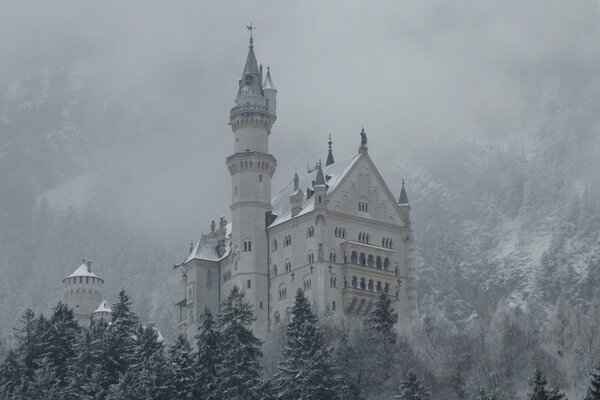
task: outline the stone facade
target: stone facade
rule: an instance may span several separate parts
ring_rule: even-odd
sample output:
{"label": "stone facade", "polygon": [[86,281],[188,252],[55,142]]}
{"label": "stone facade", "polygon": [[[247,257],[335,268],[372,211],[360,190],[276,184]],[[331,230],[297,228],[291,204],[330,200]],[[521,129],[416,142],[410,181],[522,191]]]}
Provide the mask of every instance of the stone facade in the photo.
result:
{"label": "stone facade", "polygon": [[188,257],[177,267],[182,273],[181,285],[184,297],[178,304],[179,330],[192,339],[206,307],[218,314],[219,305],[235,284],[243,289],[247,300],[254,308],[257,319],[253,328],[256,334],[263,337],[273,328],[289,319],[295,291],[300,288],[320,311],[338,318],[348,315],[364,315],[373,307],[379,291],[385,291],[394,301],[394,306],[399,314],[399,327],[417,318],[414,260],[414,237],[410,220],[410,208],[404,187],[399,202],[393,196],[368,154],[365,131],[360,132],[361,144],[357,154],[346,160],[334,162],[330,147],[327,166],[318,165],[304,176],[295,176],[285,188],[272,197],[271,180],[277,165],[275,157],[268,152],[268,139],[276,119],[276,90],[269,71],[263,78],[263,68],[259,67],[251,43],[234,107],[230,111],[230,122],[234,135],[234,153],[225,160],[231,176],[231,223],[222,216],[218,224],[213,221],[210,232],[191,245]]}

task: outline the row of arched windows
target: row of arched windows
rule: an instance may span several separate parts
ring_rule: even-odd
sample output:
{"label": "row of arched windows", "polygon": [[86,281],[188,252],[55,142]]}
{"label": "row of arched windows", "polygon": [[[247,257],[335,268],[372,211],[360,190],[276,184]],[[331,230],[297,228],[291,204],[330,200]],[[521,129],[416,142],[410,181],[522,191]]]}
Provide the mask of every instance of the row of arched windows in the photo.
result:
{"label": "row of arched windows", "polygon": [[358,205],[359,211],[364,212],[368,212],[368,202],[364,200],[360,201],[359,201]]}
{"label": "row of arched windows", "polygon": [[329,254],[329,261],[332,263],[336,263],[336,253],[335,251],[331,251]]}
{"label": "row of arched windows", "polygon": [[382,240],[382,247],[391,248],[389,249],[393,248],[393,241],[391,238],[383,237]]}
{"label": "row of arched windows", "polygon": [[331,276],[330,279],[330,286],[333,287],[337,287],[337,278],[335,276]]}
{"label": "row of arched windows", "polygon": [[[390,287],[389,283],[384,283],[383,285],[381,281],[374,282],[372,279],[367,279],[363,277],[359,279],[355,276],[352,276],[351,283],[351,287],[363,290],[380,293],[383,290],[388,295],[390,291]],[[345,281],[343,286],[347,287],[347,281]]]}
{"label": "row of arched windows", "polygon": [[[285,312],[285,322],[289,322],[291,319],[292,311],[291,313],[291,308],[288,307]],[[277,324],[281,323],[281,317],[279,312],[277,310],[274,314],[274,322]]]}
{"label": "row of arched windows", "polygon": [[339,227],[335,227],[334,231],[335,235],[335,237],[341,238],[345,238],[344,239],[348,236],[346,236],[346,232],[345,228]]}
{"label": "row of arched windows", "polygon": [[388,270],[390,266],[390,259],[386,257],[383,260],[381,256],[374,257],[372,254],[367,255],[364,253],[360,253],[360,256],[355,250],[351,254],[351,260],[350,258],[351,263],[360,265],[365,266]]}
{"label": "row of arched windows", "polygon": [[358,241],[362,243],[366,243],[368,244],[370,240],[370,236],[368,233],[360,232],[359,231],[358,237]]}
{"label": "row of arched windows", "polygon": [[313,237],[315,233],[314,228],[312,225],[307,228],[307,232],[306,237],[309,238]]}
{"label": "row of arched windows", "polygon": [[287,288],[284,286],[279,288],[279,300],[281,300],[287,298]]}
{"label": "row of arched windows", "polygon": [[306,278],[308,279],[304,279],[303,284],[304,290],[306,291],[311,289],[312,287],[312,282],[311,278]]}

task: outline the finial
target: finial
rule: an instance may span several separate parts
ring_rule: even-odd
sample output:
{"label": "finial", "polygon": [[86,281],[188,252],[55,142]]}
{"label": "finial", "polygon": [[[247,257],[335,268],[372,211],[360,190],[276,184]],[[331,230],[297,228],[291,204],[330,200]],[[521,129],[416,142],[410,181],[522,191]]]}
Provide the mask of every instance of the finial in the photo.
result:
{"label": "finial", "polygon": [[332,141],[331,134],[329,134],[329,141],[328,139],[329,150],[332,150]]}
{"label": "finial", "polygon": [[326,166],[328,166],[334,163],[334,159],[332,151],[332,143],[331,132],[329,135],[329,139],[328,143],[329,147],[328,150],[328,154],[326,162]]}
{"label": "finial", "polygon": [[364,127],[363,125],[361,132],[360,131],[361,141],[361,149],[366,149],[367,145],[367,135],[365,131]]}
{"label": "finial", "polygon": [[250,41],[250,47],[253,47],[253,30],[257,29],[256,28],[253,24],[252,21],[251,23],[247,28],[250,32],[250,38],[249,43]]}

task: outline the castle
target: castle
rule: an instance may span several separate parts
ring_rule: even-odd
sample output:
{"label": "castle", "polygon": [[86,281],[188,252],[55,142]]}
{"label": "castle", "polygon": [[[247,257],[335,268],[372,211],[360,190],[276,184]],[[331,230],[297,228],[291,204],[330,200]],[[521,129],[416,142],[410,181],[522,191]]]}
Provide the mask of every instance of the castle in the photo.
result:
{"label": "castle", "polygon": [[269,137],[276,119],[276,90],[268,67],[265,75],[262,66],[258,66],[251,34],[248,54],[229,121],[233,132],[234,153],[225,159],[231,178],[231,223],[222,216],[218,223],[212,222],[210,232],[191,244],[189,253],[184,262],[176,266],[182,273],[183,298],[177,303],[179,332],[193,339],[205,307],[217,314],[221,302],[235,285],[244,290],[246,299],[253,307],[256,318],[252,329],[260,337],[289,320],[295,293],[299,287],[320,312],[328,312],[335,318],[351,315],[365,315],[373,306],[382,290],[393,299],[393,306],[398,312],[398,327],[417,318],[414,258],[414,237],[410,217],[410,208],[403,181],[399,200],[391,193],[368,153],[366,133],[363,128],[357,154],[343,161],[334,160],[330,137],[329,150],[325,165],[318,164],[304,176],[295,175],[286,187],[272,197],[271,180],[278,166],[275,157],[269,153]]}
{"label": "castle", "polygon": [[94,273],[91,268],[92,264],[91,261],[82,260],[82,264],[71,274],[63,279],[64,292],[65,302],[68,307],[72,309],[76,320],[83,326],[89,327],[92,319],[103,319],[108,321],[111,319],[112,311],[106,301],[102,299],[102,288],[105,281]]}

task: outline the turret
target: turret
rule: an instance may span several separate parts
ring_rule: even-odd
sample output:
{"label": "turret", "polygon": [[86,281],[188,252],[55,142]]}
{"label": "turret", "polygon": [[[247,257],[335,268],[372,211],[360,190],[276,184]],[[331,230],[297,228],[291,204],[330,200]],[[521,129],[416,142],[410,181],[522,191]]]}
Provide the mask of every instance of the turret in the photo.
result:
{"label": "turret", "polygon": [[326,192],[328,187],[325,181],[325,178],[322,169],[320,161],[317,169],[317,173],[314,183],[313,181],[313,186],[315,201],[315,209],[321,208],[325,208],[327,203],[327,196]]}
{"label": "turret", "polygon": [[291,207],[292,217],[296,216],[301,210],[304,199],[304,195],[303,191],[299,187],[299,178],[297,173],[295,173],[293,183],[294,181],[294,190],[290,197],[290,203]]}
{"label": "turret", "polygon": [[402,185],[401,192],[399,197],[398,204],[403,215],[404,216],[406,225],[410,225],[410,209],[411,209],[407,195],[405,187],[405,182],[403,178],[402,183]]}
{"label": "turret", "polygon": [[102,300],[102,301],[96,310],[94,311],[93,316],[94,319],[97,320],[101,319],[105,321],[111,321],[112,317],[112,311],[106,300]]}
{"label": "turret", "polygon": [[273,84],[270,72],[270,67],[267,67],[267,72],[265,80],[262,87],[264,95],[267,101],[268,113],[275,115],[276,113],[276,100],[277,90],[274,84]]}
{"label": "turret", "polygon": [[76,319],[85,326],[89,326],[92,314],[96,309],[101,299],[104,280],[96,275],[92,270],[92,265],[91,261],[82,260],[82,264],[71,274],[63,279],[65,302],[73,311]]}

